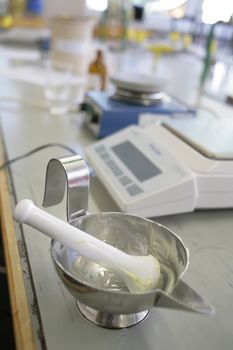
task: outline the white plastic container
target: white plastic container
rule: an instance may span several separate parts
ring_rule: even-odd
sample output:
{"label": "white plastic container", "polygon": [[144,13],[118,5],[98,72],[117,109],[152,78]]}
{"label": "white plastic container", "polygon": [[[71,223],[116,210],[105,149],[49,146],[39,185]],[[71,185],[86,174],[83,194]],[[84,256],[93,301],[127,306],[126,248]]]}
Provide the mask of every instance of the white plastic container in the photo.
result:
{"label": "white plastic container", "polygon": [[93,31],[95,22],[94,18],[86,16],[70,16],[62,16],[51,19],[51,32],[52,36],[51,45],[51,59],[56,62],[68,63],[71,64],[75,73],[81,75],[86,75],[91,57],[92,51]]}

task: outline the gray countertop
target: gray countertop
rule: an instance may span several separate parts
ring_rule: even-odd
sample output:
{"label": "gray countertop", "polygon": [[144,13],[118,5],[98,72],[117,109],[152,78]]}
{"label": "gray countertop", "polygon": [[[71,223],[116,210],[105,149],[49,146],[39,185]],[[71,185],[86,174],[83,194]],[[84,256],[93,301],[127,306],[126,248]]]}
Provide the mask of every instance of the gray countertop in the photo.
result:
{"label": "gray countertop", "polygon": [[[29,268],[31,275],[31,283],[27,283],[29,303],[31,307],[37,349],[60,350],[69,349],[94,350],[117,349],[151,350],[157,349],[198,350],[196,349],[227,350],[232,350],[233,334],[233,220],[232,209],[226,210],[197,211],[193,213],[156,218],[155,220],[175,231],[183,240],[190,252],[190,265],[184,277],[185,281],[200,294],[213,304],[216,310],[216,315],[211,317],[166,309],[153,308],[146,320],[132,328],[120,330],[109,330],[98,327],[84,318],[77,309],[74,298],[66,290],[57,276],[50,255],[50,239],[27,226],[23,226],[23,235],[28,257]],[[12,103],[1,103],[1,137],[4,141],[7,158],[11,159],[41,145],[54,142],[64,144],[85,155],[85,146],[96,141],[83,124],[78,114],[57,117],[49,115],[46,109],[19,105]],[[11,173],[14,192],[14,202],[26,198],[32,199],[40,208],[42,202],[44,187],[46,166],[49,160],[54,157],[66,156],[70,152],[58,147],[49,147],[11,165]],[[97,178],[91,178],[89,212],[108,211],[114,211],[119,210]],[[12,97],[25,95],[30,101],[30,95],[35,98],[40,95],[39,88],[29,89],[27,85],[9,82],[5,86],[12,93]],[[65,202],[55,207],[48,208],[48,211],[65,220]],[[38,312],[34,313],[32,299],[38,306]],[[42,333],[43,341],[38,335],[39,328]],[[224,108],[219,105],[219,109]]]}

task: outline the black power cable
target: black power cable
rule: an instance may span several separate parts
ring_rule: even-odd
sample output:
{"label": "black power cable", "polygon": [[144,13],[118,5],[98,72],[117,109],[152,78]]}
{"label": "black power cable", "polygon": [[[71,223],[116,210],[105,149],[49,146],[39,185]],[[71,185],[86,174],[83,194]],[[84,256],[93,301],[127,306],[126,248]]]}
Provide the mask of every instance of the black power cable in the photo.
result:
{"label": "black power cable", "polygon": [[17,161],[25,158],[33,154],[46,148],[53,147],[59,147],[64,149],[68,151],[72,154],[77,154],[77,152],[73,150],[73,149],[66,145],[58,143],[48,143],[35,148],[20,156],[14,158],[7,161],[1,165],[0,166],[0,170],[1,170],[13,163]]}

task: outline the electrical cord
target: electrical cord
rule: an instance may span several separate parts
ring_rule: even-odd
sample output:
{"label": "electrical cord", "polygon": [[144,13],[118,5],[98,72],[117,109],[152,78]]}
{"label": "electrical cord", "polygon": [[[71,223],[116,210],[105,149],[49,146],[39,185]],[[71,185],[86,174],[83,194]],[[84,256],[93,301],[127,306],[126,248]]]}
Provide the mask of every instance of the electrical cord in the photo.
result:
{"label": "electrical cord", "polygon": [[197,109],[197,110],[201,111],[201,110],[209,112],[215,119],[219,119],[220,118],[218,114],[219,113],[216,113],[213,109],[201,104],[200,104]]}
{"label": "electrical cord", "polygon": [[7,161],[1,165],[0,166],[0,170],[1,170],[8,166],[17,161],[25,158],[37,152],[50,147],[59,147],[65,149],[71,153],[72,154],[76,155],[77,153],[77,152],[73,150],[73,149],[66,145],[58,143],[48,143],[35,148],[31,150],[20,156],[14,158]]}

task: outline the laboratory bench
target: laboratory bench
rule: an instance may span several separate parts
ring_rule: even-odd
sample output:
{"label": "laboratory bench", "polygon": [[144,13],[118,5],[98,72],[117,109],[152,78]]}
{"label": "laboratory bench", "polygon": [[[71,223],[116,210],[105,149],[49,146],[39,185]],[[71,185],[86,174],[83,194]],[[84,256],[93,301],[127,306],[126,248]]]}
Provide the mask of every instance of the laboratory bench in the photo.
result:
{"label": "laboratory bench", "polygon": [[[16,203],[25,198],[31,199],[37,206],[42,207],[47,162],[52,158],[62,157],[70,154],[62,145],[68,146],[85,157],[85,147],[97,140],[86,127],[78,113],[71,113],[64,116],[51,116],[43,105],[38,102],[42,98],[41,87],[6,79],[1,79],[1,86],[5,86],[1,93],[0,113],[1,123],[0,135],[1,141],[1,164],[45,144],[52,144],[46,148],[11,164],[0,171],[0,204],[1,226],[5,255],[15,339],[17,350],[76,350],[142,349],[149,350],[155,349],[196,350],[202,349],[220,350],[231,350],[233,339],[233,236],[232,232],[233,224],[232,209],[197,211],[190,213],[153,218],[179,235],[189,249],[190,259],[189,267],[183,278],[186,282],[215,307],[216,314],[212,316],[205,316],[198,314],[154,307],[144,321],[134,327],[118,330],[105,329],[97,326],[83,317],[78,310],[74,299],[65,288],[56,273],[50,254],[50,239],[44,235],[26,225],[20,225],[13,220],[12,214]],[[97,177],[92,176],[90,185],[89,212],[93,213],[103,211],[118,211],[117,207]],[[231,115],[232,110],[216,101],[206,98],[203,103],[218,113]],[[45,210],[66,221],[65,201]],[[37,101],[35,105],[26,101]]]}

